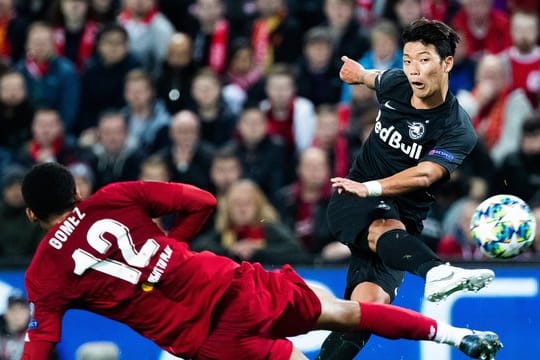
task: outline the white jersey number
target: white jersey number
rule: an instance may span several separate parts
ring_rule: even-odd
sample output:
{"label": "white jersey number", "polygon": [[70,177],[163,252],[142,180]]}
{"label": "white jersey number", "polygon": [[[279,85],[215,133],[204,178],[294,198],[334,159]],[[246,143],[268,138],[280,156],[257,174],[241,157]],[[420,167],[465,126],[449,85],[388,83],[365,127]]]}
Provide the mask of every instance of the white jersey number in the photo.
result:
{"label": "white jersey number", "polygon": [[94,223],[89,229],[87,233],[87,241],[91,247],[101,254],[104,254],[113,244],[105,238],[105,234],[108,234],[116,239],[117,245],[125,261],[123,262],[106,258],[101,259],[80,248],[75,250],[72,255],[75,265],[74,274],[81,275],[90,268],[134,284],[138,283],[141,273],[137,268],[142,268],[148,265],[152,256],[155,255],[160,245],[153,239],[148,239],[139,251],[136,250],[131,237],[129,229],[124,224],[112,219],[103,219]]}

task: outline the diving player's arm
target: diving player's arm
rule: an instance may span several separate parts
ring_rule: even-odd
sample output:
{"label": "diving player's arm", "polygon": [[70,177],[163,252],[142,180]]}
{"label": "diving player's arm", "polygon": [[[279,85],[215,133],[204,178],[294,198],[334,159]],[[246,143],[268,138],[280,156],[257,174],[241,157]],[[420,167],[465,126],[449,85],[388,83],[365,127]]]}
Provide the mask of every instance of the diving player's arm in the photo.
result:
{"label": "diving player's arm", "polygon": [[361,197],[376,196],[395,196],[421,189],[427,188],[447,175],[447,170],[442,165],[429,161],[423,161],[417,165],[397,173],[389,177],[374,181],[360,182],[345,178],[337,177],[331,179],[332,187],[337,189],[339,192],[343,191],[354,194]]}
{"label": "diving player's arm", "polygon": [[21,360],[48,360],[52,357],[56,344],[56,343],[45,341],[33,341],[31,342],[26,342],[24,346],[24,351],[22,355]]}
{"label": "diving player's arm", "polygon": [[362,65],[346,56],[342,56],[341,59],[343,62],[339,75],[341,80],[349,84],[354,85],[366,85],[368,88],[373,89],[375,88],[375,80],[377,76],[382,72],[378,70],[371,70],[365,69]]}

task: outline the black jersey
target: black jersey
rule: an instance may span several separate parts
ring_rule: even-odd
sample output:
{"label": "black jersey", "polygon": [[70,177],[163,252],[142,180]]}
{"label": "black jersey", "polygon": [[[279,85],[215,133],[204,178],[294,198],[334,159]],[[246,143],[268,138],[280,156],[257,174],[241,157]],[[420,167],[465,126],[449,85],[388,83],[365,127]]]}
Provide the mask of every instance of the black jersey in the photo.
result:
{"label": "black jersey", "polygon": [[[413,108],[410,103],[413,93],[406,76],[402,70],[392,69],[382,73],[376,78],[375,89],[380,107],[375,126],[356,158],[350,171],[348,177],[357,181],[366,181],[384,178],[416,165],[422,161],[430,161],[440,164],[451,174],[476,145],[477,137],[469,117],[453,95],[449,92],[444,103],[435,108],[422,110]],[[402,204],[425,210],[433,200],[427,189],[413,192],[397,197]]]}

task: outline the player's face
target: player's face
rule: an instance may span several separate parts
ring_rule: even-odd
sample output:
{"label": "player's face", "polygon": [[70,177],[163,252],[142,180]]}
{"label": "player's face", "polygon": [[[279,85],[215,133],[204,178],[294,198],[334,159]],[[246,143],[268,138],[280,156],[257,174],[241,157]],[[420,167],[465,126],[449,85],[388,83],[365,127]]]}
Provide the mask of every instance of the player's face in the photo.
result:
{"label": "player's face", "polygon": [[428,106],[435,105],[439,105],[441,101],[444,97],[448,88],[448,73],[451,69],[453,64],[453,57],[448,57],[442,61],[433,44],[426,45],[421,42],[409,42],[404,45],[403,54],[403,69],[410,83],[413,93],[413,104],[416,100]]}

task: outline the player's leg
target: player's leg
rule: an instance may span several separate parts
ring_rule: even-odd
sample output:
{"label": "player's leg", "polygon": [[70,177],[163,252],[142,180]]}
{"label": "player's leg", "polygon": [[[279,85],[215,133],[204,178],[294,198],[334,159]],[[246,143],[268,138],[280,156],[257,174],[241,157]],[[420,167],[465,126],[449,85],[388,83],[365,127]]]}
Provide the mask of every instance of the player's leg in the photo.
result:
{"label": "player's leg", "polygon": [[[376,254],[353,247],[347,278],[347,287],[343,298],[361,302],[390,303],[393,299],[403,279],[403,272],[397,271],[386,267],[380,260]],[[348,333],[332,332],[322,344],[317,360],[351,360],[359,353],[369,340],[371,333],[365,331]],[[364,236],[367,245],[367,232]]]}
{"label": "player's leg", "polygon": [[402,222],[396,219],[376,219],[371,225],[369,229],[368,241],[371,250],[377,253],[384,263],[393,268],[418,275],[426,280],[425,296],[430,301],[440,301],[456,291],[465,290],[476,291],[484,287],[494,279],[494,271],[487,269],[480,269],[468,270],[446,264],[418,237],[407,232]]}
{"label": "player's leg", "polygon": [[468,329],[455,327],[425,316],[417,312],[387,304],[367,303],[358,303],[354,301],[340,300],[335,298],[324,289],[312,287],[313,291],[320,298],[322,310],[316,326],[319,329],[323,329],[346,332],[365,331],[390,339],[428,340],[446,344],[456,347],[472,358],[490,359],[502,346],[497,335],[491,332],[478,332]]}

